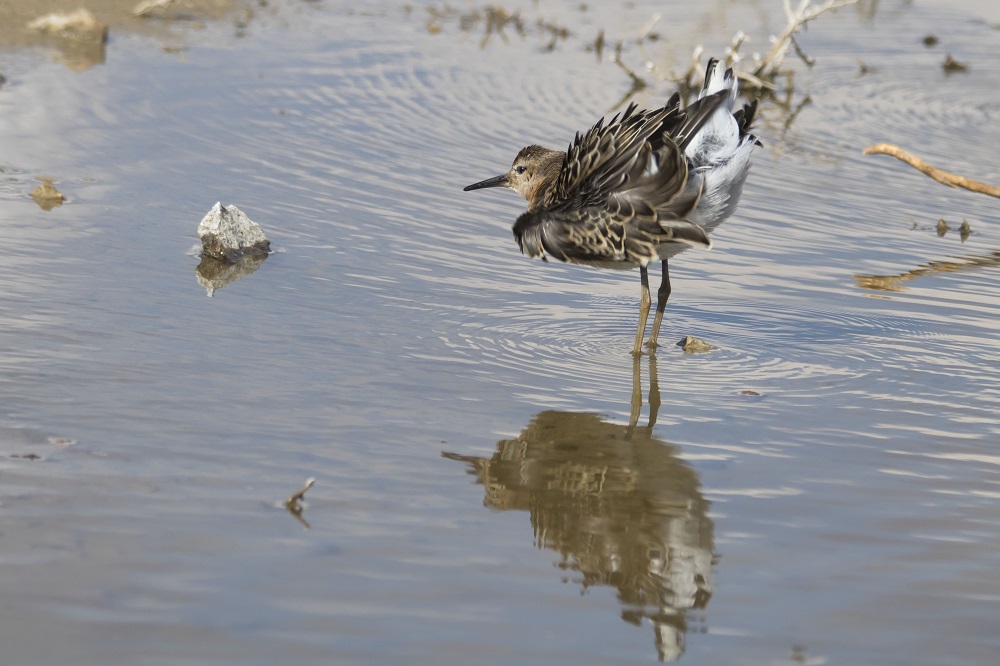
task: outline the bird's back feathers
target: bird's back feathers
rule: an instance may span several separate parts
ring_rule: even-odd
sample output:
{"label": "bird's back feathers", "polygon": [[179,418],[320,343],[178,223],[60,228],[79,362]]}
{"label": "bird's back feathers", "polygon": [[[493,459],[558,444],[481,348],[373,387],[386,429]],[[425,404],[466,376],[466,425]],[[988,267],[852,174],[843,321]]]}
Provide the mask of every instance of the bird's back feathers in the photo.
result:
{"label": "bird's back feathers", "polygon": [[557,177],[515,222],[513,232],[522,251],[530,256],[601,265],[621,263],[627,266],[667,257],[689,246],[711,247],[708,232],[735,210],[749,164],[749,155],[756,140],[748,131],[756,109],[755,103],[737,108],[738,86],[732,70],[723,70],[715,60],[710,62],[700,97],[684,109],[676,92],[660,110],[638,110],[634,103],[605,123],[604,118],[584,133],[578,133],[569,147]]}

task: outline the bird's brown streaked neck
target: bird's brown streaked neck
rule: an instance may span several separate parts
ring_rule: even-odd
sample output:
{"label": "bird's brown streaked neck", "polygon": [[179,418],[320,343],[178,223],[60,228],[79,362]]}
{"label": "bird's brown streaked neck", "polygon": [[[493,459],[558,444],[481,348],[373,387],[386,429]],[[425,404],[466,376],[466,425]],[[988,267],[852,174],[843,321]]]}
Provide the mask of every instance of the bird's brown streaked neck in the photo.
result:
{"label": "bird's brown streaked neck", "polygon": [[552,150],[535,145],[524,147],[517,155],[508,174],[508,187],[522,195],[528,202],[528,210],[532,211],[542,206],[547,194],[555,184],[566,159],[566,153]]}

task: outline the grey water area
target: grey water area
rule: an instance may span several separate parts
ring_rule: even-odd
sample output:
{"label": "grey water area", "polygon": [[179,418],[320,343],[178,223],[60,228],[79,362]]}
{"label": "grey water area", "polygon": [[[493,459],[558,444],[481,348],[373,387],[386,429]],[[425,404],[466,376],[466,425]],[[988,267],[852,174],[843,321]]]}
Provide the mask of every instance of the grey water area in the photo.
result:
{"label": "grey water area", "polygon": [[[865,145],[896,143],[940,168],[1000,184],[1000,31],[980,17],[926,2],[870,2],[818,18],[798,40],[814,67],[789,56],[795,90],[761,104],[754,165],[738,213],[716,232],[712,251],[689,250],[672,261],[673,292],[656,357],[630,357],[639,293],[638,274],[530,261],[518,253],[509,229],[524,205],[513,192],[461,188],[504,171],[523,144],[562,146],[620,103],[632,82],[610,58],[620,38],[625,61],[650,84],[633,99],[646,106],[665,101],[696,44],[720,54],[738,29],[752,37],[742,51],[763,51],[785,22],[780,3],[635,2],[621,7],[572,2],[523,4],[524,29],[488,35],[481,6],[326,2],[283,2],[238,29],[228,20],[188,29],[180,50],[148,37],[112,33],[104,64],[76,72],[38,51],[0,54],[0,368],[0,642],[4,664],[633,664],[996,664],[1000,653],[1000,224],[996,199],[947,188],[889,157],[862,157]],[[275,252],[241,279],[207,294],[196,273],[196,224],[219,201],[238,206],[265,229]],[[29,196],[41,177],[50,177],[67,201],[45,211]],[[298,519],[281,505],[309,476],[317,480]],[[718,348],[690,355],[671,344],[689,334]],[[659,40],[635,43],[657,13]],[[948,53],[969,68],[948,75],[941,66]],[[570,30],[554,40],[538,19]],[[610,46],[595,53],[601,28]]]}

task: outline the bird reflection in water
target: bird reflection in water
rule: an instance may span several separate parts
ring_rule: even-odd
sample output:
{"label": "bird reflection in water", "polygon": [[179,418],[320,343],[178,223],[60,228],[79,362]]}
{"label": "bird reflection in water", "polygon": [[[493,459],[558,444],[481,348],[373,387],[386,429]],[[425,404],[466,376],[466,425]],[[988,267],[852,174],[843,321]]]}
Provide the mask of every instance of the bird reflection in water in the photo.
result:
{"label": "bird reflection in water", "polygon": [[528,511],[537,545],[560,553],[557,565],[585,590],[595,586],[615,587],[625,621],[639,626],[646,619],[653,625],[659,661],[674,661],[683,654],[688,623],[706,606],[712,594],[713,524],[708,515],[709,502],[703,497],[697,473],[678,455],[679,449],[655,437],[652,432],[660,402],[654,358],[650,357],[650,417],[647,426],[637,426],[642,404],[639,358],[634,360],[632,408],[629,426],[609,423],[596,414],[548,411],[537,414],[516,439],[501,440],[490,459],[443,452],[444,457],[468,464],[468,470],[485,489],[484,505],[491,509]]}

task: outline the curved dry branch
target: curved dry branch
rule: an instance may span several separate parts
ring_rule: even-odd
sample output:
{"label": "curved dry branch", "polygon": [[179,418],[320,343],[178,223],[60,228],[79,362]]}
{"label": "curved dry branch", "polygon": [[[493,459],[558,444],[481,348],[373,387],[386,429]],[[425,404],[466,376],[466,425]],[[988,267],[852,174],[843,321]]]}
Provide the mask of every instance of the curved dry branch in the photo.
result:
{"label": "curved dry branch", "polygon": [[939,182],[953,188],[961,188],[995,197],[1000,198],[1000,188],[961,176],[949,173],[931,166],[919,158],[893,144],[881,143],[865,148],[862,155],[882,154],[892,156],[906,163]]}

